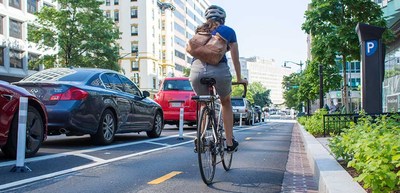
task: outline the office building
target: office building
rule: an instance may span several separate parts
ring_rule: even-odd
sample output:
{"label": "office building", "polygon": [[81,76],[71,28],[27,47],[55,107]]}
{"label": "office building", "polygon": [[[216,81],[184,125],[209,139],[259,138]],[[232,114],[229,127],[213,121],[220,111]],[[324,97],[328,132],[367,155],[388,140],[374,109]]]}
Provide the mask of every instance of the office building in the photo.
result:
{"label": "office building", "polygon": [[204,22],[203,14],[205,10],[209,5],[208,0],[132,0],[128,1],[110,0],[105,0],[105,3],[100,7],[104,11],[106,16],[112,18],[122,34],[118,42],[121,46],[120,53],[121,58],[119,62],[123,73],[130,78],[143,89],[154,93],[158,90],[159,84],[164,77],[171,76],[182,76],[185,68],[189,68],[192,58],[185,52],[186,43],[194,34],[196,27]]}
{"label": "office building", "polygon": [[[249,83],[259,82],[267,89],[271,90],[270,95],[271,102],[275,105],[281,105],[284,103],[283,94],[283,89],[282,85],[283,77],[295,72],[295,70],[290,68],[283,67],[278,64],[272,59],[265,59],[258,57],[251,57],[249,58],[240,58],[242,76],[248,79]],[[228,59],[228,64],[229,64],[232,76],[236,76],[234,67],[231,59]]]}

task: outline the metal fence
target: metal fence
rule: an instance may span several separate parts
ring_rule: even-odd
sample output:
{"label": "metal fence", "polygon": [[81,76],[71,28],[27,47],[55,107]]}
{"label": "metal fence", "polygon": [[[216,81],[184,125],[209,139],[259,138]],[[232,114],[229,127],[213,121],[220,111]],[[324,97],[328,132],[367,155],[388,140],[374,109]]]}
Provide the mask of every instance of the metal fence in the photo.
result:
{"label": "metal fence", "polygon": [[400,116],[400,112],[396,112],[398,113],[383,113],[367,114],[363,115],[355,114],[329,114],[323,115],[324,136],[325,137],[329,134],[331,133],[336,134],[340,134],[345,128],[349,128],[351,122],[356,123],[357,123],[358,119],[362,117],[363,116],[370,116],[374,119],[378,117],[379,116],[384,115],[391,116],[396,115]]}

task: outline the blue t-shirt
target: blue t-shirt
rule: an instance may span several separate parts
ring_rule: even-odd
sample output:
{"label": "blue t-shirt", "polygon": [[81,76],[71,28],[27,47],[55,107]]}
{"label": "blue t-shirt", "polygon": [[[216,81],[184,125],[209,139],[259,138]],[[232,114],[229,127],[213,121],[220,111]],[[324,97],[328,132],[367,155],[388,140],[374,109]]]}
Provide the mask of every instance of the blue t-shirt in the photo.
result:
{"label": "blue t-shirt", "polygon": [[[214,36],[217,33],[219,33],[223,38],[227,40],[228,44],[231,43],[237,42],[236,34],[234,30],[233,29],[229,27],[224,25],[221,25],[217,27],[212,33]],[[223,62],[227,62],[227,59],[225,55],[221,60],[220,63]]]}

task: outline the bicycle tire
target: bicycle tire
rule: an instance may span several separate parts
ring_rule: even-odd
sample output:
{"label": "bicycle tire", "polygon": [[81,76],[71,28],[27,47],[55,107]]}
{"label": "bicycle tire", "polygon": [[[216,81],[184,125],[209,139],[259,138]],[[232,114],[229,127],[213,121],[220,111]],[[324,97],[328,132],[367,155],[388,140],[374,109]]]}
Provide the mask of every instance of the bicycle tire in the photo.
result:
{"label": "bicycle tire", "polygon": [[215,141],[213,133],[213,128],[215,125],[214,121],[210,115],[210,108],[206,107],[202,109],[198,123],[197,134],[197,148],[199,167],[201,176],[204,183],[208,185],[211,184],[215,174],[216,160],[216,155],[214,151],[215,147]]}
{"label": "bicycle tire", "polygon": [[[225,170],[228,171],[230,170],[232,164],[233,156],[233,152],[231,153],[226,152],[228,151],[224,151],[221,156],[222,162],[222,164]],[[224,137],[224,146],[226,149],[226,144],[225,139]]]}

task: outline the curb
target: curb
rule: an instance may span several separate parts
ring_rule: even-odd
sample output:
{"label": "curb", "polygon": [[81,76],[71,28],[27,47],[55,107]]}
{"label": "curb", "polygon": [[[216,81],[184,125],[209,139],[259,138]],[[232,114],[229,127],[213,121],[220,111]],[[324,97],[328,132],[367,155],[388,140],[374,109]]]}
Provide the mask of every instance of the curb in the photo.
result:
{"label": "curb", "polygon": [[301,132],[301,137],[303,140],[304,145],[310,165],[315,177],[318,184],[318,192],[323,193],[342,193],[346,192],[357,193],[367,193],[350,175],[322,145],[322,144],[315,139],[315,137],[310,134],[305,130],[303,126],[297,123]]}

